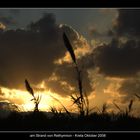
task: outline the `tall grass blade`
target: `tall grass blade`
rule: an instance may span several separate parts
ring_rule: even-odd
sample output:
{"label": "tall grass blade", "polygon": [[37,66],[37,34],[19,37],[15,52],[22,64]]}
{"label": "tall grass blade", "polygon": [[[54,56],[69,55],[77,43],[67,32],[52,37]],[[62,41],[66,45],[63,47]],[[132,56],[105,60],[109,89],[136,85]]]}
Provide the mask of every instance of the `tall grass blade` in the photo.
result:
{"label": "tall grass blade", "polygon": [[67,34],[63,33],[63,39],[66,47],[69,52],[74,63],[76,64],[76,58],[72,47],[69,40],[66,35]]}
{"label": "tall grass blade", "polygon": [[33,101],[34,101],[35,107],[34,108],[34,112],[39,112],[38,106],[40,102],[42,96],[39,96],[38,94],[37,99],[34,95],[34,92],[27,79],[25,79],[25,85],[27,90],[33,97],[34,98],[30,100]]}
{"label": "tall grass blade", "polygon": [[76,98],[72,96],[71,97],[73,100],[73,104],[76,104],[79,110],[80,114],[81,117],[85,115],[85,113],[88,114],[89,110],[89,103],[87,102],[88,98],[85,96],[84,98],[83,90],[82,79],[81,74],[81,70],[79,70],[79,68],[77,64],[75,54],[70,42],[65,33],[63,33],[63,37],[64,43],[67,49],[70,54],[72,59],[75,64],[75,68],[77,73],[77,80],[78,84],[79,96],[78,93]]}
{"label": "tall grass blade", "polygon": [[60,103],[61,105],[69,116],[71,117],[71,114],[70,113],[62,103],[56,98],[51,95],[50,95],[53,99]]}
{"label": "tall grass blade", "polygon": [[128,106],[128,111],[131,112],[132,110],[133,100],[130,100],[130,102]]}
{"label": "tall grass blade", "polygon": [[79,70],[78,83],[80,95],[82,100],[83,98],[82,87],[82,83],[81,74]]}
{"label": "tall grass blade", "polygon": [[103,114],[106,113],[107,108],[107,104],[105,102],[102,107],[102,112]]}
{"label": "tall grass blade", "polygon": [[28,92],[34,97],[34,92],[29,83],[27,79],[25,79],[25,85]]}
{"label": "tall grass blade", "polygon": [[140,96],[136,94],[135,95],[139,100],[140,98]]}
{"label": "tall grass blade", "polygon": [[114,102],[113,103],[117,109],[121,112],[122,112],[121,108]]}
{"label": "tall grass blade", "polygon": [[89,100],[87,95],[85,91],[84,93],[84,97],[86,98],[83,98],[83,103],[84,101],[86,114],[88,116],[90,111],[89,110]]}
{"label": "tall grass blade", "polygon": [[58,113],[57,109],[54,107],[50,106],[50,108],[51,112],[55,115],[59,114]]}
{"label": "tall grass blade", "polygon": [[75,98],[72,96],[71,96],[73,100],[73,104],[75,104],[79,103],[79,101],[81,97]]}

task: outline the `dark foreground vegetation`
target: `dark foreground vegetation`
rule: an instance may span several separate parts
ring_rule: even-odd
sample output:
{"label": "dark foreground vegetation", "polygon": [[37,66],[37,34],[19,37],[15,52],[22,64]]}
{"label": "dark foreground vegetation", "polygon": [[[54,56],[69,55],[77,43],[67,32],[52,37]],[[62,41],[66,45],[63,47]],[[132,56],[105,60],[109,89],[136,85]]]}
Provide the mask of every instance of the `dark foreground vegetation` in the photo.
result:
{"label": "dark foreground vegetation", "polygon": [[136,131],[140,130],[140,118],[135,118],[131,116],[123,114],[111,114],[105,113],[107,114],[102,114],[92,113],[91,115],[83,117],[72,115],[71,117],[69,116],[65,113],[56,114],[41,112],[35,112],[25,113],[13,112],[6,118],[1,118],[0,121],[0,131],[114,131],[128,131],[126,130]]}

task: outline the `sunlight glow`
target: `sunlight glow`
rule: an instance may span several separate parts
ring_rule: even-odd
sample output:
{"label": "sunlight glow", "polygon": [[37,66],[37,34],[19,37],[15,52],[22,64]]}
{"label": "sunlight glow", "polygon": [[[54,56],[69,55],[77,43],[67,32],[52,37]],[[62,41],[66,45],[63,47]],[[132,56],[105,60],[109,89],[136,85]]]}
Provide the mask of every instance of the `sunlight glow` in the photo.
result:
{"label": "sunlight glow", "polygon": [[[33,111],[34,109],[34,103],[35,102],[31,101],[32,97],[32,95],[26,91],[14,89],[10,89],[3,87],[1,87],[1,92],[4,93],[4,98],[8,100],[12,103],[17,104],[21,109],[21,111]],[[41,95],[39,96],[41,96],[41,100],[39,106],[39,110],[42,111],[50,111],[51,106],[52,107],[56,107],[57,109],[61,109],[62,107],[60,103],[55,100],[50,96],[52,96],[59,100],[67,107],[71,105],[71,104],[70,100],[71,101],[69,97],[68,98],[66,97],[61,97],[60,95],[53,93],[49,90],[45,90],[43,91],[39,91],[35,92],[35,96]],[[43,81],[40,85],[41,88],[45,88],[44,83]]]}
{"label": "sunlight glow", "polygon": [[6,30],[6,26],[2,23],[0,21],[0,29],[4,30],[5,28]]}

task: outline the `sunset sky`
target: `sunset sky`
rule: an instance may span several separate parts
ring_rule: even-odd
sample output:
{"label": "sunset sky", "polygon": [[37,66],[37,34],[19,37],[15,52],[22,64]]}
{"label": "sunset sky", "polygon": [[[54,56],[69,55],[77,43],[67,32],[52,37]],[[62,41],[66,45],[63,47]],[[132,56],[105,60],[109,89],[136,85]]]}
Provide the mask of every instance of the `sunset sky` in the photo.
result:
{"label": "sunset sky", "polygon": [[90,107],[96,107],[101,108],[104,103],[107,103],[109,111],[119,111],[114,107],[113,102],[117,103],[124,111],[132,98],[134,101],[133,114],[138,114],[140,109],[140,101],[133,95],[136,94],[140,95],[140,26],[140,9],[73,9],[33,9],[0,9],[0,108],[8,108],[13,103],[20,107],[24,111],[28,111],[33,110],[34,106],[33,102],[29,101],[33,98],[26,90],[24,80],[28,79],[34,90],[36,95],[40,94],[42,97],[39,107],[40,110],[49,111],[50,106],[56,106],[61,109],[61,105],[49,96],[52,95],[58,99],[71,111],[75,111],[75,107],[72,104],[70,96],[78,91],[77,87],[75,70],[73,66],[71,58],[64,44],[62,36],[63,32],[66,33],[72,45],[78,60],[78,64],[82,71],[84,91],[89,95]]}

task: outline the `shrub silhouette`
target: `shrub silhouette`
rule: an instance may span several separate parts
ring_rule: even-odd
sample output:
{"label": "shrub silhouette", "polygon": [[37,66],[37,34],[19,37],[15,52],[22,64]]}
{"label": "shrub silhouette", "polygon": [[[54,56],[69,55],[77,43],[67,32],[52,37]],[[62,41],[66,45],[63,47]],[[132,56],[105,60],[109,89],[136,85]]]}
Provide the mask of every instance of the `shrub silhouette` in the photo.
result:
{"label": "shrub silhouette", "polygon": [[[55,100],[60,103],[60,104],[63,108],[68,116],[71,117],[71,115],[69,111],[67,109],[61,102],[61,101],[51,95],[51,97]],[[51,112],[55,115],[61,114],[61,111],[58,111],[55,107],[51,107]]]}
{"label": "shrub silhouette", "polygon": [[87,117],[90,111],[89,108],[89,100],[87,94],[86,96],[86,92],[83,92],[83,87],[82,74],[81,76],[82,70],[80,70],[79,66],[78,66],[76,57],[72,46],[66,34],[64,33],[63,32],[63,37],[64,43],[73,61],[75,70],[76,70],[77,76],[77,81],[78,85],[79,93],[74,94],[76,95],[71,95],[71,100],[72,98],[73,104],[75,104],[76,105],[79,111],[80,117],[83,117],[87,115]]}
{"label": "shrub silhouette", "polygon": [[107,107],[108,109],[107,103],[104,103],[102,107],[102,114],[108,113],[107,112]]}
{"label": "shrub silhouette", "polygon": [[132,113],[132,108],[134,100],[131,99],[128,105],[128,108],[127,106],[125,110],[121,109],[114,101],[113,103],[118,110],[119,110],[119,114],[122,116],[126,117],[130,116],[131,111]]}
{"label": "shrub silhouette", "polygon": [[35,97],[34,92],[32,88],[26,78],[25,81],[25,85],[27,90],[33,97],[34,98],[30,100],[33,101],[34,101],[35,107],[34,108],[34,112],[39,112],[38,106],[40,102],[41,98],[41,96],[37,95],[39,96]]}

